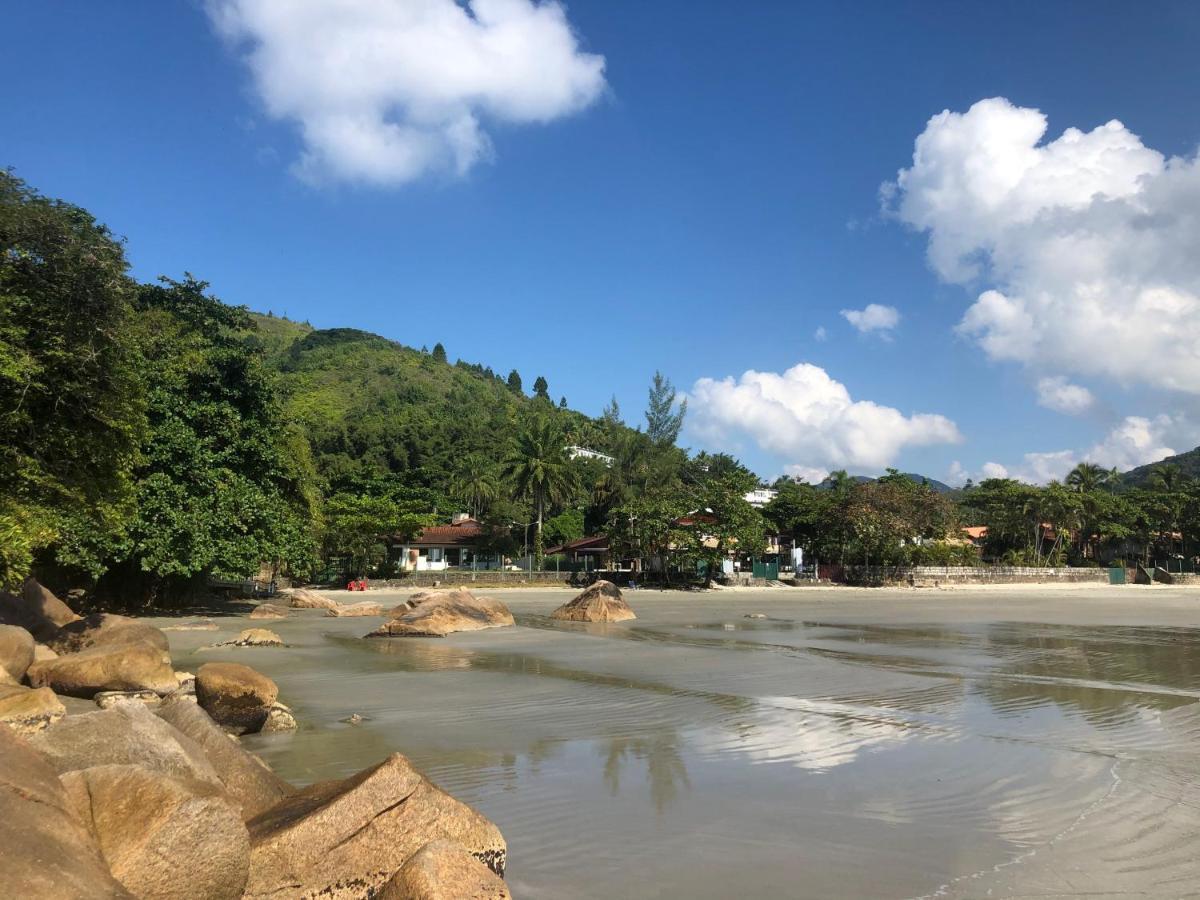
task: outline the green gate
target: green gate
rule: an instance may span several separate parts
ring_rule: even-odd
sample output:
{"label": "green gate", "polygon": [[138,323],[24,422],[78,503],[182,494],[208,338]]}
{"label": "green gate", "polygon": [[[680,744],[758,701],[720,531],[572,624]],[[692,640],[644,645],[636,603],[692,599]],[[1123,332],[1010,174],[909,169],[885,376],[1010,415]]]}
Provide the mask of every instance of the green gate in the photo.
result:
{"label": "green gate", "polygon": [[778,561],[768,562],[755,558],[752,563],[752,573],[755,578],[764,578],[770,580],[778,580],[779,576],[779,565]]}
{"label": "green gate", "polygon": [[1124,566],[1114,566],[1109,568],[1109,581],[1110,585],[1122,585],[1126,584],[1126,571]]}

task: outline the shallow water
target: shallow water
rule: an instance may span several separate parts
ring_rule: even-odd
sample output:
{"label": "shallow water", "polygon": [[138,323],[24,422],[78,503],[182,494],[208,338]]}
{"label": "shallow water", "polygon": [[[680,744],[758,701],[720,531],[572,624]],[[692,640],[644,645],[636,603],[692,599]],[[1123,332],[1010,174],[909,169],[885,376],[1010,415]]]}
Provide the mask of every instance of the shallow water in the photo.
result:
{"label": "shallow water", "polygon": [[[634,592],[637,621],[605,626],[555,622],[545,614],[571,594],[564,591],[497,591],[517,615],[518,627],[435,639],[360,639],[377,620],[324,618],[317,610],[261,625],[277,631],[290,647],[198,649],[252,624],[241,618],[218,618],[221,632],[172,632],[176,666],[192,670],[208,659],[237,659],[272,675],[302,725],[297,733],[242,739],[295,784],[345,776],[399,749],[445,790],[474,805],[500,826],[509,843],[509,881],[517,897],[844,897],[1140,895],[1171,897],[1200,893],[1200,627],[1200,592],[1138,593],[1099,589],[1049,595],[789,590],[682,595]],[[357,727],[338,721],[356,712],[369,719]]]}

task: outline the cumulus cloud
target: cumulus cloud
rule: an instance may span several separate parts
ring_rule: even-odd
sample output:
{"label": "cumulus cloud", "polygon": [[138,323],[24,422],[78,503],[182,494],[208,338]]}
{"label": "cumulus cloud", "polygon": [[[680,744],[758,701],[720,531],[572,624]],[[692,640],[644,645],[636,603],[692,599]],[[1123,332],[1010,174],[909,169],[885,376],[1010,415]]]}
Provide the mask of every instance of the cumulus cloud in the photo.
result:
{"label": "cumulus cloud", "polygon": [[1164,415],[1152,417],[1130,416],[1125,418],[1100,441],[1084,451],[1068,450],[1026,453],[1019,464],[1008,466],[993,462],[985,463],[980,472],[982,478],[1013,478],[1032,483],[1045,483],[1051,480],[1061,480],[1080,462],[1086,461],[1121,471],[1155,462],[1176,453],[1175,447],[1191,447],[1200,442],[1200,428],[1185,416]]}
{"label": "cumulus cloud", "polygon": [[1087,388],[1068,382],[1066,378],[1061,376],[1040,378],[1037,384],[1038,404],[1054,411],[1070,415],[1079,415],[1091,409],[1094,404],[1094,397]]}
{"label": "cumulus cloud", "polygon": [[959,460],[953,460],[947,471],[945,479],[945,483],[953,487],[961,487],[968,479],[969,473]]}
{"label": "cumulus cloud", "polygon": [[984,288],[959,323],[958,332],[976,341],[992,359],[1017,361],[1038,370],[1104,377],[1120,382],[1200,394],[1200,221],[1200,163],[1196,157],[1167,159],[1115,119],[1088,132],[1070,128],[1046,144],[1047,119],[1041,112],[997,98],[977,102],[965,113],[945,111],[933,117],[916,140],[912,163],[882,190],[886,210],[928,236],[928,260],[943,280]]}
{"label": "cumulus cloud", "polygon": [[895,307],[871,303],[862,310],[843,309],[839,313],[861,333],[866,334],[876,332],[885,337],[889,336],[891,331],[896,328],[900,320],[900,314]]}
{"label": "cumulus cloud", "polygon": [[942,415],[919,413],[906,416],[897,409],[863,400],[853,400],[846,387],[818,366],[801,363],[780,374],[750,370],[736,378],[700,378],[688,394],[690,431],[718,446],[727,446],[739,436],[749,437],[762,449],[789,461],[788,473],[809,477],[836,468],[877,470],[890,464],[904,447],[953,443],[962,440],[956,425]]}
{"label": "cumulus cloud", "polygon": [[543,123],[579,111],[593,102],[604,90],[604,57],[582,51],[561,4],[550,0],[296,0],[207,0],[206,9],[219,34],[245,51],[256,90],[270,117],[298,123],[305,148],[293,171],[308,181],[343,180],[389,185],[402,184],[432,171],[465,172],[492,153],[484,122]]}

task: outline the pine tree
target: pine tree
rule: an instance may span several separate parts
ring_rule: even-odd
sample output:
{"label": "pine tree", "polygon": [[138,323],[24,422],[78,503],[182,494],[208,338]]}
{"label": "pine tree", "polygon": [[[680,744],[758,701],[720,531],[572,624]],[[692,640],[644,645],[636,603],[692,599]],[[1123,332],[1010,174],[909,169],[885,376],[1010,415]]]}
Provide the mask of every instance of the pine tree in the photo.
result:
{"label": "pine tree", "polygon": [[601,418],[604,424],[611,428],[622,424],[621,414],[617,398],[613,395],[608,405],[604,408]]}
{"label": "pine tree", "polygon": [[514,369],[509,374],[507,380],[507,386],[513,393],[522,394],[523,390],[522,379],[518,372]]}
{"label": "pine tree", "polygon": [[534,392],[535,396],[549,400],[548,389],[548,383],[543,376],[538,376],[534,384]]}
{"label": "pine tree", "polygon": [[664,377],[660,372],[656,371],[649,393],[649,403],[645,414],[647,421],[647,434],[654,443],[661,446],[672,446],[677,439],[685,417],[687,408],[686,400],[681,401],[675,411],[676,392],[670,380]]}
{"label": "pine tree", "polygon": [[434,361],[443,363],[447,362],[447,357],[445,349],[442,343],[438,341],[435,345],[432,352],[432,356]]}

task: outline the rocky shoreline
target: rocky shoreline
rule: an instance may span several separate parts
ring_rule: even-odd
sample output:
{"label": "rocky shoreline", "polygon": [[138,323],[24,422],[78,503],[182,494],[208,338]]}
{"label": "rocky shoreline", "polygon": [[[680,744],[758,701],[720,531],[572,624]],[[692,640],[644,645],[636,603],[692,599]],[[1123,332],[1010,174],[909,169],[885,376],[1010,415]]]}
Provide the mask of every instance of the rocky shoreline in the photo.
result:
{"label": "rocky shoreline", "polygon": [[[25,898],[294,898],[387,898],[391,900],[510,897],[503,880],[508,848],[498,828],[475,810],[440,790],[397,753],[355,775],[298,789],[279,778],[259,758],[239,746],[238,735],[296,727],[271,678],[237,662],[205,662],[194,675],[172,669],[167,634],[141,621],[105,613],[84,618],[32,579],[19,594],[0,593],[0,840],[6,863],[0,870],[0,895]],[[311,592],[295,592],[288,605],[325,609],[327,615],[380,615],[383,609],[345,608]],[[233,643],[272,645],[269,632],[252,628]],[[287,617],[289,609],[277,606],[254,618]]]}

